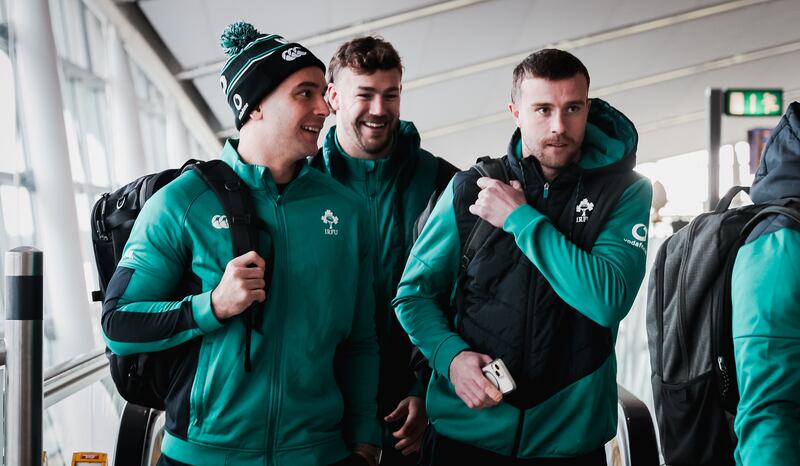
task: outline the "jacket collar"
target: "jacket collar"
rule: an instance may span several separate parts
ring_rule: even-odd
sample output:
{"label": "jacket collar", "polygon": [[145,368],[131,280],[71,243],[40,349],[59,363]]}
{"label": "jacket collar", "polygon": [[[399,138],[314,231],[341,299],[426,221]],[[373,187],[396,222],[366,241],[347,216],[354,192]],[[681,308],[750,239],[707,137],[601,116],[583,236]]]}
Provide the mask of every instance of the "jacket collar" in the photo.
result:
{"label": "jacket collar", "polygon": [[372,172],[379,181],[388,181],[396,177],[402,166],[412,158],[417,156],[420,145],[419,135],[413,123],[406,121],[401,121],[394,133],[390,152],[382,159],[374,160],[362,159],[353,157],[346,153],[339,143],[336,133],[336,126],[331,127],[326,136],[322,151],[323,159],[327,169],[335,178],[340,179],[365,180]]}
{"label": "jacket collar", "polygon": [[[237,150],[239,139],[228,139],[223,148],[220,158],[233,168],[234,172],[253,190],[267,190],[277,195],[278,192],[276,184],[269,168],[261,165],[249,164],[243,161]],[[301,178],[308,172],[309,168],[306,159],[301,159],[297,163],[300,168],[297,174],[290,184],[295,182]]]}

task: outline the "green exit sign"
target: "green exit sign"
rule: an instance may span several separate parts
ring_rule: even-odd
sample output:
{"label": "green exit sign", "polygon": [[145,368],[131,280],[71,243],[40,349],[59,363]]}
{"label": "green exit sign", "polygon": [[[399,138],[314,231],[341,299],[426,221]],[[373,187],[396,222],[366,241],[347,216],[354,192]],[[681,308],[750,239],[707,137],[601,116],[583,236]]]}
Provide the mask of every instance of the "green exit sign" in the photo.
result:
{"label": "green exit sign", "polygon": [[732,116],[781,116],[783,105],[781,89],[729,89],[725,91],[725,114]]}

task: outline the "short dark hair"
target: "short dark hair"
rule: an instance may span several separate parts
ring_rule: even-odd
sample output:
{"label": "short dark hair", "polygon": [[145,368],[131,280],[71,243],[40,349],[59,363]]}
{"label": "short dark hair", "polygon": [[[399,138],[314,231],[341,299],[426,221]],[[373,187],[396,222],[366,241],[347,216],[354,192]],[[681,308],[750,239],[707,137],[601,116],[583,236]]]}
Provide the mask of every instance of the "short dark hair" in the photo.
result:
{"label": "short dark hair", "polygon": [[511,99],[513,103],[518,95],[522,81],[532,77],[550,80],[559,80],[572,77],[580,73],[586,78],[588,88],[590,80],[588,71],[584,64],[576,57],[570,53],[559,49],[543,49],[529,55],[514,68],[513,75]]}
{"label": "short dark hair", "polygon": [[388,42],[377,36],[366,36],[353,39],[341,45],[331,59],[328,70],[328,80],[331,84],[340,70],[344,68],[351,68],[361,74],[370,74],[378,70],[385,70],[398,69],[402,75],[403,70],[401,59],[395,48]]}

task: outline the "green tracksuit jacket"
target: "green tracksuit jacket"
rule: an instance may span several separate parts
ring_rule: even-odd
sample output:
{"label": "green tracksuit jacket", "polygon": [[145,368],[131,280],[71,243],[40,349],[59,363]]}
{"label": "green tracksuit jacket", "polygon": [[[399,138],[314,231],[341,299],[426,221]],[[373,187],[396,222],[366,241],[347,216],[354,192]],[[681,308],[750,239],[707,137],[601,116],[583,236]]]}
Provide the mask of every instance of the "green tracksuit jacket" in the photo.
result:
{"label": "green tracksuit jacket", "polygon": [[[252,333],[252,373],[244,373],[243,359],[245,328],[241,316],[221,322],[214,316],[210,298],[232,256],[230,234],[217,217],[224,213],[215,195],[195,173],[189,171],[156,193],[141,211],[109,289],[102,331],[109,349],[120,355],[166,349],[191,339],[202,339],[193,376],[175,382],[175,398],[167,407],[167,430],[161,450],[171,458],[194,465],[327,465],[348,456],[350,443],[380,444],[380,429],[375,418],[378,360],[373,314],[371,239],[365,213],[358,199],[341,186],[304,163],[297,176],[280,194],[267,168],[241,162],[233,139],[226,144],[221,156],[250,188],[258,217],[266,223],[268,231],[259,235],[260,255],[268,258],[270,247],[274,248],[274,270],[258,331]],[[187,267],[201,279],[203,292],[177,301],[167,300]]]}
{"label": "green tracksuit jacket", "polygon": [[409,365],[411,346],[407,335],[400,326],[391,305],[411,246],[413,225],[432,196],[439,163],[434,156],[420,147],[420,137],[413,123],[402,120],[394,136],[391,152],[382,160],[366,160],[348,156],[338,143],[335,126],[329,130],[319,156],[314,160],[313,165],[334,178],[358,195],[370,214],[369,230],[375,245],[373,263],[376,304],[376,327],[381,353],[381,363],[379,391],[379,417],[383,417],[394,409],[399,401],[410,395],[424,396],[425,384],[417,381]]}
{"label": "green tracksuit jacket", "polygon": [[[449,378],[450,363],[457,354],[471,347],[451,328],[439,303],[440,296],[454,296],[461,255],[461,247],[455,213],[452,181],[411,251],[394,303],[400,322],[431,363],[434,373],[428,389],[427,408],[430,419],[440,435],[501,454],[524,458],[577,456],[600,447],[615,434],[617,419],[616,392],[616,360],[613,353],[600,368],[523,413],[504,401],[490,409],[475,410],[468,408],[456,394]],[[518,247],[565,302],[596,323],[610,329],[615,340],[619,323],[631,307],[644,275],[646,240],[634,226],[647,226],[652,193],[650,183],[642,177],[623,192],[590,252],[580,249],[555,228],[547,217],[529,205],[520,206],[509,215],[502,229],[514,236]],[[596,168],[635,155],[636,137],[631,123],[617,112],[604,116],[614,124],[594,125],[590,114],[580,166],[587,169]],[[612,130],[622,126],[630,138],[621,138]]]}
{"label": "green tracksuit jacket", "polygon": [[[772,216],[758,224],[737,254],[732,277],[732,305],[733,339],[740,400],[734,425],[738,441],[735,456],[738,465],[750,466],[796,464],[800,455],[800,225],[784,216]],[[800,104],[794,102],[774,131],[766,147],[750,193],[754,203],[773,202],[792,197],[800,198]]]}

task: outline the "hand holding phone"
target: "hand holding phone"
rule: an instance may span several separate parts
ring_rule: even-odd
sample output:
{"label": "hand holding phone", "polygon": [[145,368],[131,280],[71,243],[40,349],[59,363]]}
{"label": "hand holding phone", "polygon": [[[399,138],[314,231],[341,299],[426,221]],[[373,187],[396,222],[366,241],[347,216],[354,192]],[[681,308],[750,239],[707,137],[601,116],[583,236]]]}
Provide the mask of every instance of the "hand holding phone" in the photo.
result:
{"label": "hand holding phone", "polygon": [[502,359],[497,358],[482,368],[482,371],[488,380],[494,384],[503,395],[504,395],[516,389],[516,385]]}

